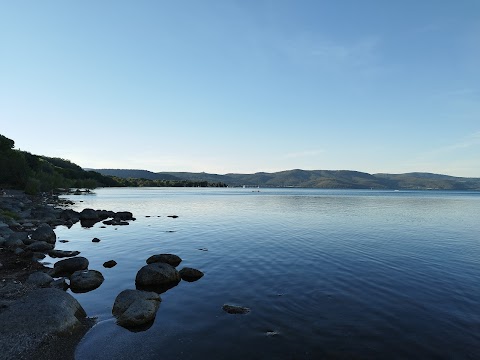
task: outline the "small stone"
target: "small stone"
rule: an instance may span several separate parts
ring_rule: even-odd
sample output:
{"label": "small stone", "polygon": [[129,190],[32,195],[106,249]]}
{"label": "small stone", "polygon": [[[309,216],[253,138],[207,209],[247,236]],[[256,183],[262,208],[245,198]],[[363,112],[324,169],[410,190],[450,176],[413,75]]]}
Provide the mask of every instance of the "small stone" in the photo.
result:
{"label": "small stone", "polygon": [[204,273],[199,270],[193,268],[187,267],[185,267],[179,271],[180,277],[181,275],[182,280],[189,282],[193,282],[198,280],[205,275],[204,274]]}
{"label": "small stone", "polygon": [[73,257],[78,255],[81,253],[78,251],[73,251],[55,250],[50,250],[48,254],[52,257],[55,258]]}
{"label": "small stone", "polygon": [[53,280],[53,278],[49,275],[44,272],[40,271],[38,271],[29,275],[29,276],[26,281],[26,284],[35,285],[35,286],[44,287],[49,286],[49,285]]}
{"label": "small stone", "polygon": [[52,250],[54,247],[54,245],[46,242],[44,241],[35,241],[35,242],[27,246],[26,249],[35,252],[42,252]]}
{"label": "small stone", "polygon": [[93,237],[92,242],[96,243],[100,242],[100,239],[96,238],[94,238]]}
{"label": "small stone", "polygon": [[176,215],[169,215],[166,217],[174,218],[178,218],[178,216]]}
{"label": "small stone", "polygon": [[56,280],[54,280],[50,283],[50,287],[66,291],[69,287],[64,277],[61,278]]}
{"label": "small stone", "polygon": [[117,265],[117,262],[114,260],[111,260],[104,262],[103,266],[106,268],[111,268]]}
{"label": "small stone", "polygon": [[69,242],[69,240],[61,240],[58,242],[65,243]]}

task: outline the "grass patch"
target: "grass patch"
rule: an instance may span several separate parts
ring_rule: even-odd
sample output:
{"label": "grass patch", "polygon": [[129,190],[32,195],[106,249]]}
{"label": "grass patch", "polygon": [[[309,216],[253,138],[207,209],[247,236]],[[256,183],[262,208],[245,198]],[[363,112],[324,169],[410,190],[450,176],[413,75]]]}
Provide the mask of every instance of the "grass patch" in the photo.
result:
{"label": "grass patch", "polygon": [[17,214],[16,213],[9,210],[0,209],[0,216],[2,216],[16,220],[19,220],[21,217]]}

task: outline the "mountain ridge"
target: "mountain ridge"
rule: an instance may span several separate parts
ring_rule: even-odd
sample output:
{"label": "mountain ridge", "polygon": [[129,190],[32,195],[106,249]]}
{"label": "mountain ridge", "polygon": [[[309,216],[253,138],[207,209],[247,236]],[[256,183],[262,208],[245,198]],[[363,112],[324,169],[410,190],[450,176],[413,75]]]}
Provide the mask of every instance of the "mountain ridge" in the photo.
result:
{"label": "mountain ridge", "polygon": [[310,170],[296,169],[273,172],[259,172],[248,174],[238,173],[216,174],[201,172],[152,172],[147,170],[133,169],[91,169],[101,174],[125,178],[166,179],[217,182],[221,182],[231,186],[291,187],[308,188],[384,189],[425,190],[437,189],[442,190],[480,190],[480,178],[470,178],[423,172],[413,172],[397,174],[379,173],[373,174],[352,170]]}

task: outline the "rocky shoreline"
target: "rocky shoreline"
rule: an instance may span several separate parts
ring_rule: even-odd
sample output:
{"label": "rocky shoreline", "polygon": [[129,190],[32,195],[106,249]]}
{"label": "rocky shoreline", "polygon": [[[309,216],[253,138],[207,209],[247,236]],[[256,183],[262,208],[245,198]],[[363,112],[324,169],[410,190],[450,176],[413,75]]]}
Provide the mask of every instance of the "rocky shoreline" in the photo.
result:
{"label": "rocky shoreline", "polygon": [[[88,318],[81,305],[67,290],[77,293],[91,291],[102,285],[104,278],[100,271],[89,269],[89,261],[77,251],[66,251],[55,248],[58,244],[54,230],[56,226],[71,226],[79,221],[82,227],[91,227],[102,221],[104,227],[110,225],[119,226],[126,225],[135,220],[131,212],[84,209],[80,213],[68,208],[72,203],[53,194],[43,194],[34,198],[19,191],[9,191],[0,198],[0,325],[0,359],[73,359],[75,348],[84,335],[95,323],[95,319]],[[147,264],[138,271],[135,281],[135,289],[127,289],[120,292],[112,306],[112,314],[116,319],[118,325],[131,329],[147,328],[152,325],[161,301],[160,294],[177,285],[180,281],[193,282],[204,276],[203,272],[192,268],[175,269],[183,259],[173,254],[156,254],[145,260]],[[54,258],[65,258],[58,261],[50,269],[39,262],[47,256]],[[113,259],[104,263],[105,269],[117,265]],[[101,241],[95,237],[92,242]],[[179,216],[170,215],[173,219]]]}
{"label": "rocky shoreline", "polygon": [[[76,256],[80,253],[55,249],[57,243],[54,228],[61,225],[70,227],[79,220],[85,228],[91,226],[102,220],[109,225],[128,225],[128,221],[135,220],[130,212],[120,212],[86,209],[80,213],[65,208],[73,202],[60,199],[57,195],[45,194],[38,196],[29,196],[20,191],[8,190],[0,198],[0,325],[0,359],[73,359],[75,346],[94,323],[94,319],[88,318],[82,307],[75,298],[65,291],[70,288],[75,292],[91,291],[102,284],[104,278],[98,270],[88,270],[88,259]],[[53,268],[44,267],[39,261],[47,256],[67,258],[55,263]]]}

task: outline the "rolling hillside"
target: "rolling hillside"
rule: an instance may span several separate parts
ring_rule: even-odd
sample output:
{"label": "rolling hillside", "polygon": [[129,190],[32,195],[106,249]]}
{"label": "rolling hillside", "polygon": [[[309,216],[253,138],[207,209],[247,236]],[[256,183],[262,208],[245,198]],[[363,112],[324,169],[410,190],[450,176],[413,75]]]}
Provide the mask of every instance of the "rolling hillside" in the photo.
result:
{"label": "rolling hillside", "polygon": [[144,170],[96,169],[96,171],[104,175],[116,176],[122,178],[137,177],[149,179],[170,179],[196,181],[207,181],[212,183],[221,182],[231,186],[237,186],[284,187],[319,188],[382,189],[416,189],[423,190],[428,189],[451,190],[480,190],[480,178],[464,178],[438,174],[424,173],[388,174],[370,174],[362,172],[346,170],[306,170],[296,169],[272,173],[260,172],[252,174],[243,174],[231,173],[223,175],[218,174],[180,172],[163,172],[155,173]]}

